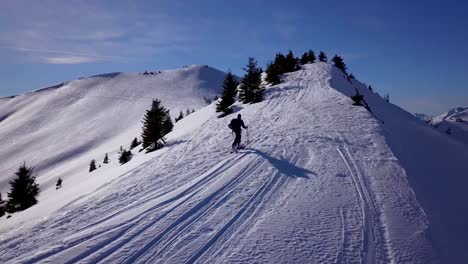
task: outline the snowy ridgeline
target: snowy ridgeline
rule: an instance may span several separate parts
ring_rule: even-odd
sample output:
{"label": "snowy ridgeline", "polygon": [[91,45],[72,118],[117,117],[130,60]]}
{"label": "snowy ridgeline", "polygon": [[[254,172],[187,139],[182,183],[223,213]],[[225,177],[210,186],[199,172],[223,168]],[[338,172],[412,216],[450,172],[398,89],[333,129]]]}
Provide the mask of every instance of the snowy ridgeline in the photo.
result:
{"label": "snowy ridgeline", "polygon": [[[135,103],[122,104],[98,99],[93,110],[85,111],[96,92],[119,92],[120,74],[111,78],[85,79],[71,82],[60,88],[46,92],[61,99],[25,98],[15,104],[0,106],[26,119],[2,120],[0,131],[4,135],[22,134],[21,142],[15,141],[15,149],[27,148],[38,165],[45,163],[43,155],[62,153],[68,148],[76,150],[39,168],[43,173],[38,179],[44,189],[37,205],[8,219],[0,219],[0,263],[69,262],[92,263],[146,262],[151,263],[231,263],[438,263],[460,263],[468,258],[468,231],[465,227],[468,217],[465,192],[467,188],[468,151],[465,145],[429,127],[404,110],[386,102],[357,81],[350,83],[339,70],[325,63],[315,63],[285,76],[285,83],[267,88],[264,102],[251,105],[236,104],[250,130],[243,133],[248,147],[237,154],[228,153],[233,136],[226,127],[233,115],[218,119],[214,103],[177,122],[165,148],[149,154],[137,153],[131,162],[120,167],[115,160],[115,153],[122,142],[130,141],[138,132],[140,119],[151,99],[142,103],[141,108],[131,108]],[[204,94],[177,94],[177,89],[157,90],[151,95],[162,99],[170,109],[201,108]],[[89,160],[110,150],[115,150],[110,163],[88,175],[87,166]],[[379,121],[363,107],[353,106],[350,97],[354,92],[358,89]],[[2,169],[13,171],[18,162],[9,158],[13,151],[1,149]],[[59,175],[64,178],[63,188],[55,192],[52,181]],[[73,91],[74,87],[84,94],[76,99],[59,90]],[[138,75],[139,80],[164,77],[164,73],[153,75]],[[90,90],[73,82],[94,82]],[[190,81],[202,86],[207,84],[198,77]],[[65,121],[73,119],[59,128],[47,126]],[[179,82],[188,76],[175,70]],[[38,105],[28,110],[29,103]]]}

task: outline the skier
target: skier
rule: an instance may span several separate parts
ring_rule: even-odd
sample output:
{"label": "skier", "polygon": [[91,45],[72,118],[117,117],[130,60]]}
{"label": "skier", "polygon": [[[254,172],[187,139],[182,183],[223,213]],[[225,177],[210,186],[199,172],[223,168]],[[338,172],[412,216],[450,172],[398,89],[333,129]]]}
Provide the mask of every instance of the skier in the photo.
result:
{"label": "skier", "polygon": [[59,177],[56,183],[56,190],[60,189],[62,186],[62,179]]}
{"label": "skier", "polygon": [[241,114],[238,114],[237,119],[232,119],[229,125],[229,127],[235,134],[235,139],[232,145],[233,150],[236,150],[242,148],[241,144],[241,138],[242,128],[248,129],[249,128],[245,126],[243,121],[241,118]]}

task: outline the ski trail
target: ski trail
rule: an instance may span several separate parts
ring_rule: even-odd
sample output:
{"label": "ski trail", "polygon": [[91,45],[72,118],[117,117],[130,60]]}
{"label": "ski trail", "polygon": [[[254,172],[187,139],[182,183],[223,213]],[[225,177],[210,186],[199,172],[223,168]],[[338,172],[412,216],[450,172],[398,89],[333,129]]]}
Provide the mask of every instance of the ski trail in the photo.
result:
{"label": "ski trail", "polygon": [[363,250],[364,250],[362,258],[363,263],[376,263],[383,260],[389,261],[389,257],[387,243],[383,234],[383,228],[379,220],[379,213],[372,197],[371,190],[366,181],[362,171],[358,166],[356,160],[351,153],[343,136],[338,134],[337,140],[339,140],[336,149],[338,153],[345,165],[351,177],[354,186],[358,194],[361,206],[361,211],[363,219],[363,232],[362,236]]}
{"label": "ski trail", "polygon": [[[249,222],[251,217],[262,203],[270,194],[277,191],[285,182],[285,177],[277,174],[268,181],[264,183],[236,214],[207,242],[188,260],[188,263],[194,263],[208,251],[212,247],[221,240],[225,240],[221,244],[226,241],[231,234],[241,225]],[[222,246],[218,246],[219,248]]]}
{"label": "ski trail", "polygon": [[[361,263],[375,263],[374,258],[375,254],[373,248],[373,238],[371,224],[369,218],[369,214],[368,205],[363,195],[363,191],[356,178],[356,176],[351,168],[349,161],[345,156],[343,152],[340,147],[336,147],[339,154],[346,166],[353,182],[353,184],[358,194],[361,206],[361,212],[363,219],[364,226],[363,227],[363,242],[364,256],[361,255]],[[367,261],[363,262],[365,257]],[[371,245],[369,248],[369,241]]]}
{"label": "ski trail", "polygon": [[[197,204],[184,213],[179,217],[173,221],[173,223],[160,233],[153,239],[147,243],[139,250],[127,259],[124,263],[132,263],[137,261],[156,246],[164,246],[166,242],[160,243],[166,236],[169,240],[169,245],[172,238],[177,238],[180,233],[184,231],[192,225],[196,223],[196,221],[206,214],[212,209],[222,204],[223,204],[225,197],[231,193],[231,189],[234,187],[247,177],[248,174],[242,172],[233,177],[230,181],[214,192],[203,199]],[[249,168],[245,168],[246,171]]]}
{"label": "ski trail", "polygon": [[[50,251],[30,259],[29,262],[36,262],[56,255],[92,240],[96,239],[103,235],[119,230],[116,235],[114,235],[82,253],[78,256],[72,259],[75,262],[80,260],[89,256],[95,251],[121,237],[125,234],[131,232],[132,229],[138,228],[138,224],[145,221],[151,214],[154,214],[164,206],[171,206],[172,203],[182,200],[163,213],[161,217],[157,218],[146,227],[148,228],[163,219],[173,211],[188,201],[194,196],[201,192],[206,185],[215,180],[218,173],[224,171],[224,169],[235,163],[245,155],[241,155],[232,160],[225,160],[198,178],[202,178],[191,185],[189,185],[184,191],[172,190],[171,193],[175,193],[175,196],[168,198],[137,215],[128,221],[108,229],[98,232],[91,230],[94,233],[83,236],[69,242],[66,247],[61,247],[56,249],[51,252]],[[79,229],[79,232],[110,220],[121,212],[128,211],[128,208],[122,210],[104,218],[83,228]],[[145,227],[136,233],[139,234],[145,231]],[[159,198],[161,196],[156,194],[155,198]]]}

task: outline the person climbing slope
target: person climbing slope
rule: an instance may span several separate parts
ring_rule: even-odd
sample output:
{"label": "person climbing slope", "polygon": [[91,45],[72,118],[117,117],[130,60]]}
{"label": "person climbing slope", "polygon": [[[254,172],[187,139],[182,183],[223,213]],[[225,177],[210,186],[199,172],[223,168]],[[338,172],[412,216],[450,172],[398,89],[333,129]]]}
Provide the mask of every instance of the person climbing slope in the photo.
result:
{"label": "person climbing slope", "polygon": [[237,118],[236,119],[232,119],[229,125],[228,125],[231,130],[235,133],[235,139],[232,145],[233,150],[236,150],[242,148],[241,143],[241,138],[242,128],[247,129],[249,128],[246,126],[241,118],[241,114],[238,114]]}

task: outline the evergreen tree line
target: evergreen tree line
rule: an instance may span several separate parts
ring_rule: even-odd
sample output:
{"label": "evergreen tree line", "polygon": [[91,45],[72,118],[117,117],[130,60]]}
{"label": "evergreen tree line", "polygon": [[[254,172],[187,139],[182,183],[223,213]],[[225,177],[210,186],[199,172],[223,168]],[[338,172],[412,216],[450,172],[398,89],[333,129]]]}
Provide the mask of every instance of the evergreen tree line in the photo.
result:
{"label": "evergreen tree line", "polygon": [[[263,100],[264,88],[261,77],[262,69],[254,58],[250,57],[247,64],[243,69],[245,73],[239,85],[233,74],[229,71],[223,83],[223,91],[220,100],[218,101],[216,111],[221,113],[218,117],[223,117],[233,112],[231,107],[238,98],[244,104],[261,102]],[[317,58],[313,49],[303,53],[300,59],[294,56],[293,52],[290,50],[286,56],[281,53],[277,53],[273,62],[268,63],[266,70],[266,76],[265,81],[270,84],[275,85],[281,83],[281,75],[285,73],[299,70],[305,64],[315,63]],[[341,56],[335,55],[332,60],[333,64],[339,69],[350,79],[354,79],[354,75],[347,75],[347,68]],[[322,50],[317,57],[320,62],[328,62],[327,56]]]}
{"label": "evergreen tree line", "polygon": [[190,115],[190,114],[195,112],[195,110],[194,109],[190,110],[187,107],[185,114],[185,116],[184,115],[183,111],[181,109],[178,116],[178,117],[175,118],[175,121],[176,123],[182,119],[187,116]]}
{"label": "evergreen tree line", "polygon": [[23,163],[19,168],[15,174],[16,178],[9,182],[10,186],[10,192],[7,193],[8,198],[7,202],[3,200],[0,193],[0,217],[4,215],[6,212],[11,213],[22,211],[38,203],[36,198],[40,191],[39,186],[36,182],[36,178],[34,175],[34,168],[26,166],[26,163]]}
{"label": "evergreen tree line", "polygon": [[[118,161],[122,165],[130,161],[133,155],[132,150],[141,144],[143,147],[140,151],[146,148],[147,153],[161,148],[165,145],[165,140],[164,136],[173,129],[173,124],[168,110],[162,106],[160,101],[156,99],[153,99],[151,107],[146,113],[143,119],[142,138],[140,142],[136,136],[130,144],[129,150],[123,148],[123,146],[120,146]],[[89,173],[97,169],[96,160],[92,159],[89,165]],[[107,165],[109,162],[109,157],[107,152],[102,163]],[[191,112],[188,108],[185,113],[188,115],[194,112],[193,108]],[[179,117],[184,115],[181,110]],[[182,118],[176,118],[176,122]]]}

